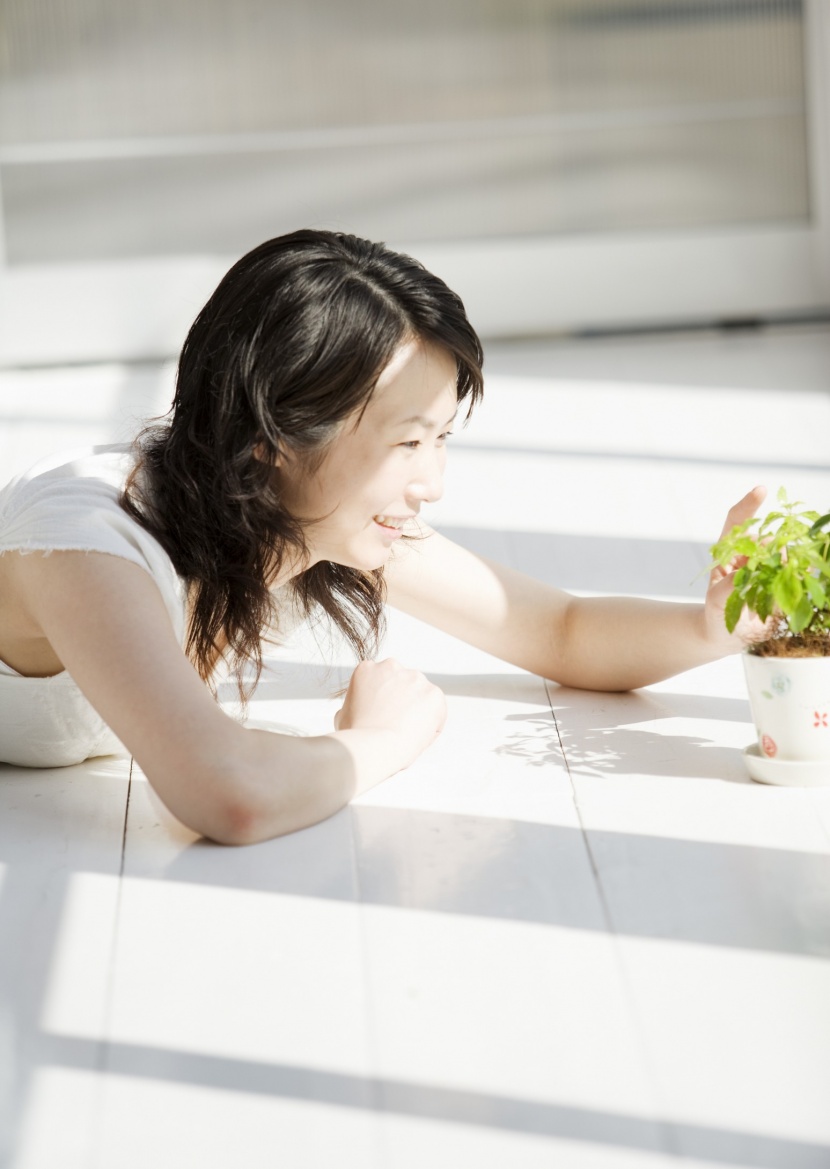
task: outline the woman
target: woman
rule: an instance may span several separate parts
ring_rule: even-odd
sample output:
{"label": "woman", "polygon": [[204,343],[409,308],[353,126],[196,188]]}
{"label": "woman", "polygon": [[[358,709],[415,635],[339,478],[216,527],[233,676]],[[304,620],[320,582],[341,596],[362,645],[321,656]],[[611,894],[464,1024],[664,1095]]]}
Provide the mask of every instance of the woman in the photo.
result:
{"label": "woman", "polygon": [[[123,742],[169,809],[189,827],[222,843],[248,843],[299,829],[333,814],[352,798],[412,762],[440,732],[445,718],[444,695],[422,675],[391,661],[371,661],[385,601],[510,662],[568,686],[613,690],[632,689],[738,650],[754,630],[748,621],[734,638],[725,634],[722,611],[732,584],[725,573],[712,578],[704,605],[576,598],[464,551],[417,521],[420,506],[441,496],[446,440],[459,409],[468,412],[482,394],[481,346],[456,295],[414,261],[352,236],[302,230],[261,245],[233,266],[199,315],[183,348],[171,417],[140,436],[133,450],[105,449],[68,465],[36,469],[0,495],[0,760],[38,766],[73,763]],[[331,734],[302,738],[245,728],[224,714],[205,685],[223,657],[240,679],[246,664],[259,676],[262,642],[293,619],[322,609],[345,634],[360,657]],[[731,510],[727,527],[752,515],[764,496],[757,488]]]}

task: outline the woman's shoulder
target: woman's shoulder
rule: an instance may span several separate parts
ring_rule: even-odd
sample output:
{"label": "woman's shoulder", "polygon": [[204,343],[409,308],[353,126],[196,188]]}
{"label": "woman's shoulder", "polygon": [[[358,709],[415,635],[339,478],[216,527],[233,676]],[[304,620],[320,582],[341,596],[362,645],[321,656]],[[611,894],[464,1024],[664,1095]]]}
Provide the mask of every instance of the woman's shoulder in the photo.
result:
{"label": "woman's shoulder", "polygon": [[40,538],[48,542],[52,536],[73,539],[76,530],[107,526],[107,516],[134,523],[121,508],[119,501],[126,477],[134,464],[135,456],[128,445],[86,448],[45,458],[9,482],[0,493],[0,549],[23,546],[9,543],[26,535],[24,543],[35,549]]}
{"label": "woman's shoulder", "polygon": [[44,459],[15,479],[0,493],[0,552],[45,552],[78,550],[111,554],[136,563],[152,575],[161,589],[169,610],[176,615],[175,625],[181,633],[185,588],[175,571],[170,557],[155,537],[121,506],[120,501],[125,482],[135,464],[136,452],[130,444],[87,448]]}
{"label": "woman's shoulder", "polygon": [[90,446],[62,452],[45,457],[14,477],[0,488],[0,516],[46,494],[60,495],[65,493],[74,498],[96,492],[117,498],[125,480],[135,462],[136,455],[131,444],[113,444],[104,446]]}

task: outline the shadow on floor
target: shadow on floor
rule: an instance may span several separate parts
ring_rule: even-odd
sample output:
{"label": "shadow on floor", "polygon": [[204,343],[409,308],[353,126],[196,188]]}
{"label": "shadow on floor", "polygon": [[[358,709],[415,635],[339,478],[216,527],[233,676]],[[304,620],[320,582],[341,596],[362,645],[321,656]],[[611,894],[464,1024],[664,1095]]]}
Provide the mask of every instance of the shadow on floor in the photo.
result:
{"label": "shadow on floor", "polygon": [[[661,1152],[723,1165],[746,1166],[755,1169],[816,1169],[830,1165],[830,1146],[742,1131],[623,1114],[382,1077],[369,1077],[327,1070],[201,1054],[121,1042],[107,1044],[102,1054],[105,1071],[116,1075],[268,1097],[297,1100],[485,1128],[657,1154]],[[87,1068],[99,1045],[90,1040],[56,1036],[48,1038],[48,1060],[54,1067]]]}

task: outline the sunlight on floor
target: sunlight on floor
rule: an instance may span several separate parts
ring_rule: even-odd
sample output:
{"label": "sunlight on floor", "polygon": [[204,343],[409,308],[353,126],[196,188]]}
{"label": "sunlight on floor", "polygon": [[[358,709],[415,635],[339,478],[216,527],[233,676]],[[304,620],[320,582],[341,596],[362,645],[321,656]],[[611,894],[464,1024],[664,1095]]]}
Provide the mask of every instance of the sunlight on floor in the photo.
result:
{"label": "sunlight on floor", "polygon": [[[217,1166],[365,1169],[663,1169],[676,1164],[794,1169],[830,1163],[830,789],[767,788],[749,781],[741,754],[753,735],[739,659],[727,659],[629,695],[559,689],[394,612],[382,651],[425,670],[448,694],[449,725],[434,747],[414,764],[314,829],[237,851],[210,845],[178,826],[127,759],[110,758],[51,773],[0,767],[0,1098],[2,1169],[210,1169]],[[825,508],[830,494],[830,329],[796,329],[488,346],[488,394],[469,425],[453,436],[444,496],[426,518],[473,549],[575,591],[701,598],[707,552],[731,504],[758,481]],[[6,478],[60,449],[129,439],[142,417],[166,410],[175,380],[172,364],[114,365],[0,372],[0,461]],[[328,730],[351,658],[303,627],[272,652],[248,714],[253,725],[306,734]]]}

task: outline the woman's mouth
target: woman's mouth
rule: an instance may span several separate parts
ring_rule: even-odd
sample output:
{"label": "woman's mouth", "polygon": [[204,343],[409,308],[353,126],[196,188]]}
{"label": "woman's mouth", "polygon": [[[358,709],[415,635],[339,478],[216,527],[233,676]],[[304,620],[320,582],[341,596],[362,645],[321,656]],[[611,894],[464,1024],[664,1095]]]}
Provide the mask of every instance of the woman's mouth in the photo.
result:
{"label": "woman's mouth", "polygon": [[398,536],[402,534],[402,530],[406,521],[406,517],[399,517],[384,515],[376,515],[372,518],[378,526],[383,529],[386,534],[392,536]]}

